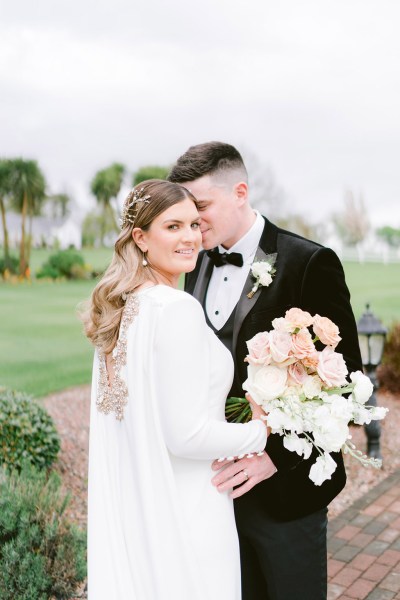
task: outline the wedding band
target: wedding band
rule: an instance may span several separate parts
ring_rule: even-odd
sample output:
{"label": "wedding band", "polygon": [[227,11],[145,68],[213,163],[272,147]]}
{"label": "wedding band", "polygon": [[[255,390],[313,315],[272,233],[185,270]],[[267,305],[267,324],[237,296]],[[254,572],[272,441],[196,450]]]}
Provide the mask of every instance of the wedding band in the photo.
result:
{"label": "wedding band", "polygon": [[245,480],[246,482],[249,478],[248,474],[247,474],[246,470],[242,470],[242,472],[245,476]]}

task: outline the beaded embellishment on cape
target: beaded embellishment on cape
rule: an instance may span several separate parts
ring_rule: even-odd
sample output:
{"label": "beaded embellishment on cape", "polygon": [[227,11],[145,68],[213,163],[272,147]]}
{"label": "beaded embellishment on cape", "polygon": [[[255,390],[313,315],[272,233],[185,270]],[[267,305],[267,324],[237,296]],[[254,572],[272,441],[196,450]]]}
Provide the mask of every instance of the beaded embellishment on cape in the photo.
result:
{"label": "beaded embellishment on cape", "polygon": [[122,367],[126,365],[127,345],[127,331],[137,313],[138,315],[139,303],[137,295],[129,294],[124,308],[120,326],[119,338],[112,352],[112,360],[114,368],[114,376],[111,385],[109,384],[106,363],[106,358],[104,353],[99,353],[99,381],[96,405],[99,411],[107,415],[113,411],[117,420],[122,421],[124,414],[124,408],[127,404],[128,398],[128,390],[126,385],[121,376]]}

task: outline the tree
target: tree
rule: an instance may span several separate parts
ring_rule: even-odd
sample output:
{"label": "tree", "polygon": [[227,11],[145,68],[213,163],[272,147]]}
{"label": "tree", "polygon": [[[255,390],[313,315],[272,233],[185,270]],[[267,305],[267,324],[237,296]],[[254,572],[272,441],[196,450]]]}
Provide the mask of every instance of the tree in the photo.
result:
{"label": "tree", "polygon": [[344,211],[333,216],[333,220],[338,234],[344,243],[349,246],[356,246],[363,241],[368,233],[370,226],[364,201],[362,195],[360,194],[357,201],[353,192],[349,190],[345,195],[345,206]]}
{"label": "tree", "polygon": [[132,185],[135,186],[144,181],[150,179],[157,179],[166,180],[168,174],[170,169],[168,167],[153,165],[148,165],[140,168],[135,172],[133,176]]}
{"label": "tree", "polygon": [[120,190],[125,172],[124,164],[114,163],[111,166],[97,172],[91,183],[91,190],[102,210],[101,239],[101,243],[104,244],[104,240],[108,223],[111,223],[112,229],[118,230],[118,227],[114,210],[111,204],[111,199],[116,198]]}
{"label": "tree", "polygon": [[4,267],[8,268],[10,261],[8,233],[6,218],[5,201],[6,197],[8,197],[11,191],[11,183],[10,178],[11,168],[10,161],[5,159],[0,161],[0,209],[2,222],[3,236]]}
{"label": "tree", "polygon": [[390,247],[395,248],[400,247],[400,229],[397,229],[390,226],[384,226],[376,230],[377,236],[386,242]]}
{"label": "tree", "polygon": [[46,184],[45,179],[36,161],[17,158],[10,161],[10,175],[11,197],[12,204],[14,209],[21,214],[20,266],[19,267],[20,274],[23,278],[28,276],[28,272],[31,243],[31,236],[26,234],[26,220],[29,219],[31,230],[32,218],[34,214],[39,214],[42,203],[45,197],[45,192]]}
{"label": "tree", "polygon": [[65,193],[59,193],[47,196],[47,201],[50,206],[50,210],[52,218],[65,218],[70,212],[69,206],[71,202],[71,199],[69,195]]}

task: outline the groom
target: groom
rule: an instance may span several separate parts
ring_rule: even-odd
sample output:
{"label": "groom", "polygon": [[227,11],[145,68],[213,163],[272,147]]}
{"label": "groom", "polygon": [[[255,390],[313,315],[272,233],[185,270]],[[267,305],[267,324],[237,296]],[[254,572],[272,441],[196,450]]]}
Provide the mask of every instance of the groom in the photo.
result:
{"label": "groom", "polygon": [[[240,154],[232,145],[218,142],[210,142],[190,147],[178,160],[167,178],[186,187],[198,198],[203,246],[195,271],[187,276],[185,289],[199,300],[203,306],[208,324],[231,352],[235,363],[235,374],[230,396],[243,397],[242,385],[246,377],[246,342],[258,332],[272,329],[272,319],[284,316],[286,310],[295,307],[330,318],[339,328],[342,340],[336,351],[343,353],[349,372],[362,368],[356,326],[341,264],[332,250],[277,227],[250,207],[248,196],[248,182],[246,169]],[[234,487],[235,511],[241,551],[242,589],[243,600],[325,600],[327,591],[327,556],[326,547],[327,505],[344,487],[346,479],[341,453],[331,454],[338,465],[331,479],[317,487],[307,478],[315,454],[306,460],[285,449],[279,435],[270,435],[263,455],[224,464],[214,463],[213,467],[218,473],[212,481],[221,492]],[[247,295],[255,283],[250,270],[253,261],[275,260],[276,273],[270,285],[260,286],[251,299]]]}

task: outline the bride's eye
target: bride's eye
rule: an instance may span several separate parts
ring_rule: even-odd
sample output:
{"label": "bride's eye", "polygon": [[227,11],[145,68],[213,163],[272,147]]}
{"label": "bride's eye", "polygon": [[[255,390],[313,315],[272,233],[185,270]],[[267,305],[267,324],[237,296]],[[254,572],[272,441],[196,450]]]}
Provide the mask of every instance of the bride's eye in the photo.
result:
{"label": "bride's eye", "polygon": [[176,224],[172,224],[168,226],[169,231],[170,230],[174,230],[178,229],[178,225]]}

